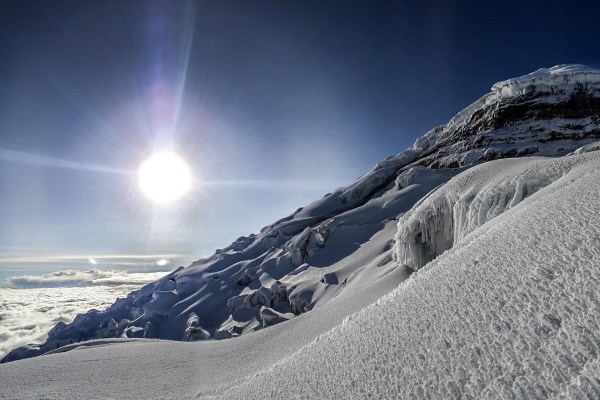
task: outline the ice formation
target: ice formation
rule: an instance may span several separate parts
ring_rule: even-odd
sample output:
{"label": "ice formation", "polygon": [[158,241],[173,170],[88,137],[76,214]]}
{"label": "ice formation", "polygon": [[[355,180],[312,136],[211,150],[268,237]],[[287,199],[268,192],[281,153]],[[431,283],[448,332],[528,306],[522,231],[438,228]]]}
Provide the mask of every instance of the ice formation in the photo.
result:
{"label": "ice formation", "polygon": [[[70,324],[55,326],[45,342],[16,349],[4,358],[4,362],[38,355],[74,342],[92,339],[117,337],[186,340],[218,339],[244,335],[321,307],[346,292],[353,293],[405,264],[417,269],[467,238],[470,232],[513,208],[561,177],[551,170],[514,178],[509,171],[496,170],[497,176],[485,177],[468,168],[493,160],[529,156],[559,157],[570,153],[592,151],[600,138],[600,72],[584,66],[563,65],[536,71],[531,74],[495,84],[489,93],[460,112],[445,125],[431,130],[401,154],[387,158],[349,186],[340,188],[311,204],[247,237],[241,237],[225,249],[217,250],[214,255],[177,270],[120,300],[104,311],[91,311],[78,317]],[[464,170],[469,170],[452,181],[450,185],[427,194]],[[470,182],[465,193],[457,192],[468,175]],[[395,227],[400,219],[401,225],[396,234],[397,245],[392,250]],[[498,187],[486,187],[484,179],[492,179]],[[499,164],[490,163],[490,170]]]}
{"label": "ice formation", "polygon": [[[525,182],[531,177],[547,175],[549,170],[558,177],[518,204],[495,218],[494,223],[480,225],[448,251],[409,278],[391,293],[293,354],[221,391],[217,398],[266,397],[307,398],[318,394],[318,398],[483,399],[590,399],[599,397],[598,372],[600,365],[600,296],[597,289],[600,279],[597,262],[600,258],[598,216],[600,212],[600,154],[596,152],[562,159],[534,160],[504,160],[474,168],[460,175],[447,185],[448,191],[473,190],[472,177],[494,177],[494,171],[507,170],[516,180]],[[496,180],[475,185],[479,192],[495,191]]]}
{"label": "ice formation", "polygon": [[447,184],[425,197],[408,212],[399,219],[395,250],[397,261],[414,269],[420,268],[444,252],[460,242],[475,229],[517,205],[530,196],[568,173],[575,160],[572,156],[557,160],[540,158],[534,162],[530,159],[518,159],[508,165],[501,161],[492,161],[478,168],[473,168],[450,180]]}

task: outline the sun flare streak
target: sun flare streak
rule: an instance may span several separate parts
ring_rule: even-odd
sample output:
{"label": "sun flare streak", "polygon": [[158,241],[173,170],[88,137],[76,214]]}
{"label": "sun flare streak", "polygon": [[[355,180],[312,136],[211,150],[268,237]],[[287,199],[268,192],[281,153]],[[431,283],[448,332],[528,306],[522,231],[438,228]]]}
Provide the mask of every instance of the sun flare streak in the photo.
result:
{"label": "sun flare streak", "polygon": [[105,173],[112,173],[130,175],[135,173],[125,169],[115,168],[97,165],[93,165],[50,157],[42,155],[15,150],[10,149],[0,148],[0,161],[12,162],[17,163],[45,167],[51,167],[78,170]]}

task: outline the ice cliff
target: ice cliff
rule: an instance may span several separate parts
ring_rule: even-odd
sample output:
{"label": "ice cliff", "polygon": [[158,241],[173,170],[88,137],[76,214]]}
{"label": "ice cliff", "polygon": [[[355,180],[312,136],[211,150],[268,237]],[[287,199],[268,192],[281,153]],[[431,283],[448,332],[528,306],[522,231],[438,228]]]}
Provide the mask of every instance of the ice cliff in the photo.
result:
{"label": "ice cliff", "polygon": [[212,256],[180,269],[116,302],[107,311],[94,310],[79,316],[70,325],[58,324],[49,334],[46,343],[14,349],[2,362],[39,355],[71,343],[97,338],[136,337],[190,340],[219,339],[242,335],[286,320],[324,304],[344,291],[355,291],[405,265],[418,269],[467,237],[474,230],[561,177],[567,167],[529,170],[513,174],[509,167],[500,167],[492,162],[487,169],[464,173],[455,179],[451,178],[475,165],[498,159],[531,156],[557,157],[576,152],[593,151],[600,136],[600,72],[581,65],[562,65],[494,84],[490,92],[460,112],[446,124],[428,132],[403,153],[385,159],[356,181],[264,228],[258,234],[242,237]]}
{"label": "ice cliff", "polygon": [[506,211],[518,205],[525,199],[557,180],[569,172],[573,159],[568,156],[555,162],[551,159],[542,159],[525,170],[522,165],[531,159],[516,160],[508,165],[493,161],[485,164],[483,168],[472,169],[452,179],[446,184],[424,198],[399,219],[396,237],[395,253],[399,263],[408,265],[414,269],[421,268],[445,251],[464,240],[471,232]]}

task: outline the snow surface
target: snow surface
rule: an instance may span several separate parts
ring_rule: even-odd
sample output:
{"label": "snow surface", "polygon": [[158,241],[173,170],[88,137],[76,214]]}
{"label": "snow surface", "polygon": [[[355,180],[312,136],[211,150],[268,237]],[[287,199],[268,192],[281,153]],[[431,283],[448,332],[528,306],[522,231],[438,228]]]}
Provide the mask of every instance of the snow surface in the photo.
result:
{"label": "snow surface", "polygon": [[[496,84],[489,93],[462,111],[445,125],[431,130],[403,153],[383,160],[364,176],[248,237],[243,237],[208,258],[179,269],[116,302],[108,310],[80,315],[72,324],[56,326],[45,343],[16,349],[2,361],[11,361],[53,351],[44,357],[0,365],[0,387],[8,397],[61,397],[67,390],[75,397],[110,397],[114,387],[125,388],[126,397],[260,397],[380,398],[577,398],[576,391],[598,389],[593,372],[599,366],[595,291],[598,230],[597,226],[600,153],[592,151],[600,136],[600,72],[581,66],[557,66]],[[129,339],[144,337],[201,342],[192,344]],[[402,281],[399,287],[374,305],[364,308]],[[75,388],[68,380],[92,382],[87,388]],[[72,342],[99,338],[108,339],[79,346]],[[31,387],[30,379],[47,384]]]}
{"label": "snow surface", "polygon": [[[199,393],[210,393],[253,372],[261,370],[305,346],[330,329],[340,324],[346,317],[372,303],[391,290],[408,277],[409,273],[404,267],[390,266],[378,269],[380,276],[368,285],[349,294],[343,293],[325,305],[291,320],[251,334],[228,340],[190,342],[166,341],[139,339],[105,339],[65,346],[43,356],[13,362],[0,365],[0,398],[19,399],[64,399],[66,393],[70,399],[152,398],[169,399],[193,398]],[[387,242],[395,229],[395,224],[389,224],[386,238],[381,240]]]}
{"label": "snow surface", "polygon": [[[340,188],[325,197],[262,229],[260,233],[240,238],[226,248],[141,289],[116,303],[106,311],[89,313],[72,324],[56,327],[45,343],[21,348],[10,353],[3,362],[33,356],[75,341],[109,337],[137,337],[182,340],[221,339],[243,335],[289,319],[323,305],[345,290],[355,290],[372,281],[379,264],[392,256],[389,246],[358,262],[355,252],[383,230],[388,223],[399,218],[429,192],[465,168],[491,160],[511,157],[564,155],[598,141],[600,137],[600,72],[581,65],[561,65],[495,84],[489,93],[459,113],[444,126],[431,130],[406,151],[394,157],[388,157],[347,187]],[[433,243],[433,248],[419,246],[421,254],[395,252],[401,261],[418,268],[452,245],[459,238],[446,232],[431,242],[430,232],[422,232],[425,236],[416,242]],[[537,182],[529,182],[526,187],[514,189],[527,191],[491,212],[493,216],[539,188]],[[459,228],[467,231],[477,225],[472,210],[467,212],[467,225]],[[434,207],[449,206],[455,213],[453,200],[447,204],[438,199]],[[468,199],[462,198],[458,204],[467,205]],[[477,216],[484,223],[488,216]],[[413,240],[406,243],[416,248]],[[449,223],[445,228],[454,229]]]}
{"label": "snow surface", "polygon": [[407,265],[414,269],[420,268],[464,239],[470,232],[520,203],[525,199],[563,176],[577,160],[571,157],[556,159],[540,159],[534,163],[530,159],[519,159],[507,164],[501,160],[490,162],[479,168],[474,168],[452,179],[440,189],[425,197],[398,221],[398,231],[395,238],[396,259],[399,263]]}
{"label": "snow surface", "polygon": [[600,258],[598,216],[600,212],[600,154],[553,160],[505,160],[475,168],[457,177],[462,184],[447,185],[444,189],[459,194],[472,189],[467,177],[475,173],[485,175],[492,181],[479,187],[481,191],[493,190],[496,170],[510,168],[515,176],[544,175],[549,167],[565,174],[493,220],[475,229],[453,248],[402,283],[399,288],[294,354],[225,390],[218,398],[305,397],[333,398],[434,398],[495,399],[502,398],[557,399],[596,398],[600,393],[598,382],[600,339],[600,295],[597,290],[600,278],[597,262]]}
{"label": "snow surface", "polygon": [[541,68],[529,74],[499,82],[492,86],[492,92],[495,97],[512,97],[517,95],[529,93],[535,90],[570,90],[574,81],[583,85],[591,85],[600,90],[600,83],[598,80],[598,71],[587,66],[578,64],[565,64],[556,66],[549,68]]}
{"label": "snow surface", "polygon": [[[243,335],[289,319],[322,306],[345,291],[353,292],[375,280],[380,266],[389,262],[393,256],[416,269],[453,245],[472,229],[516,204],[544,185],[551,183],[556,176],[538,176],[518,187],[513,187],[515,178],[505,174],[496,178],[499,186],[516,191],[511,199],[491,198],[502,190],[490,189],[490,193],[481,193],[479,199],[438,197],[422,205],[434,211],[423,214],[424,218],[437,218],[442,225],[434,225],[434,230],[423,230],[414,211],[403,217],[404,213],[431,191],[465,169],[495,159],[530,156],[560,156],[577,151],[589,151],[600,137],[600,72],[581,65],[561,65],[495,84],[490,92],[460,112],[445,125],[432,130],[416,141],[412,147],[397,156],[388,157],[347,187],[340,188],[289,216],[263,228],[258,234],[242,237],[212,256],[180,269],[117,302],[109,310],[88,313],[71,324],[56,327],[46,342],[16,349],[2,361],[7,361],[38,355],[74,341],[117,337],[189,340],[222,339]],[[410,222],[397,234],[407,242],[392,252],[392,234],[381,247],[366,245],[376,242],[399,217]],[[489,200],[497,206],[486,215],[478,211]],[[440,219],[441,213],[445,206],[448,212]]]}
{"label": "snow surface", "polygon": [[600,140],[599,142],[595,142],[581,147],[574,151],[572,154],[581,154],[589,152],[596,151],[600,150]]}
{"label": "snow surface", "polygon": [[[600,393],[596,375],[600,364],[600,296],[597,290],[600,278],[597,262],[600,258],[598,216],[600,212],[600,152],[550,159],[502,160],[469,169],[436,191],[450,195],[474,190],[474,196],[493,190],[497,170],[505,170],[524,182],[553,170],[560,176],[517,204],[470,231],[449,250],[410,276],[400,266],[351,296],[346,292],[316,310],[265,330],[231,340],[190,343],[146,341],[123,342],[100,341],[68,351],[0,365],[0,394],[8,398],[63,398],[66,392],[73,398],[139,397],[162,398],[367,398],[501,398],[560,399],[595,398]],[[360,309],[400,282],[397,288],[367,308]],[[490,178],[488,184],[472,184],[472,177]]]}
{"label": "snow surface", "polygon": [[[74,323],[56,327],[43,345],[23,346],[7,356],[6,360],[36,355],[79,340],[112,337],[136,337],[184,340],[222,339],[248,333],[286,320],[325,304],[345,290],[356,291],[378,278],[392,259],[393,232],[397,218],[410,208],[421,197],[456,174],[458,170],[433,171],[422,167],[417,167],[400,176],[405,178],[403,183],[395,181],[395,174],[390,178],[384,189],[363,204],[356,206],[356,200],[348,201],[346,205],[339,201],[327,206],[326,201],[319,202],[298,212],[294,217],[280,221],[264,230],[259,236],[240,239],[227,249],[218,251],[215,256],[174,272],[118,301],[106,311],[94,311],[81,316]],[[352,189],[345,189],[327,197],[353,195],[349,193],[373,191],[372,187],[354,184]],[[345,208],[348,203],[354,205],[350,210],[334,214],[333,206]],[[381,184],[379,179],[369,178],[367,185]],[[374,175],[382,175],[381,168]],[[322,213],[326,216],[314,217]]]}

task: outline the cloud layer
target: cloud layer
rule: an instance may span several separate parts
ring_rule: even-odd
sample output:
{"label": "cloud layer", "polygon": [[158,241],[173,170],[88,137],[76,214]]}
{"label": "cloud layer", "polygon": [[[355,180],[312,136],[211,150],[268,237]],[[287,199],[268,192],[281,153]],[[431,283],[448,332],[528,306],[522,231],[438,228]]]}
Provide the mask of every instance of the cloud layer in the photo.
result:
{"label": "cloud layer", "polygon": [[31,343],[40,343],[45,339],[49,330],[59,321],[70,323],[77,314],[93,309],[101,310],[107,308],[119,297],[123,297],[132,291],[163,276],[167,272],[151,273],[128,273],[120,271],[101,271],[96,269],[88,271],[65,270],[38,276],[22,276],[7,278],[2,284],[9,284],[12,288],[0,288],[0,358],[14,348]]}
{"label": "cloud layer", "polygon": [[140,273],[128,273],[124,271],[106,270],[92,269],[87,271],[75,270],[68,270],[56,271],[43,275],[28,275],[16,276],[7,278],[2,282],[2,286],[13,288],[43,288],[70,287],[95,286],[142,285],[158,279],[166,274],[166,272]]}

